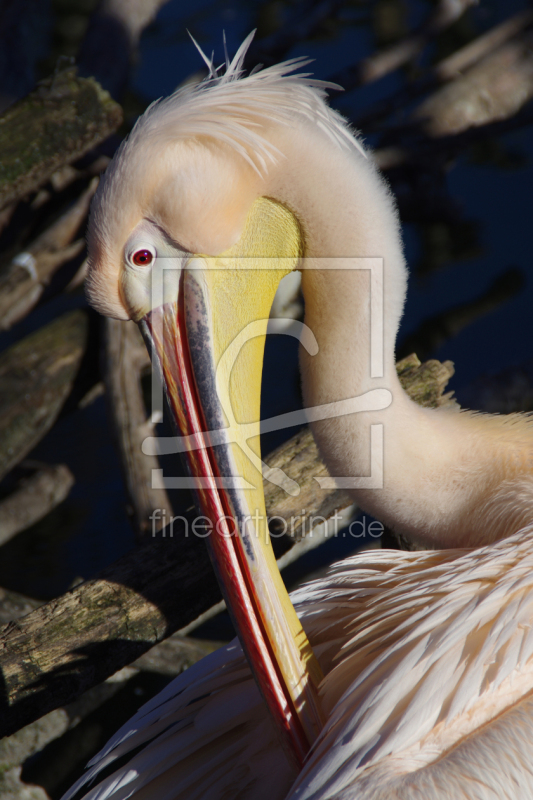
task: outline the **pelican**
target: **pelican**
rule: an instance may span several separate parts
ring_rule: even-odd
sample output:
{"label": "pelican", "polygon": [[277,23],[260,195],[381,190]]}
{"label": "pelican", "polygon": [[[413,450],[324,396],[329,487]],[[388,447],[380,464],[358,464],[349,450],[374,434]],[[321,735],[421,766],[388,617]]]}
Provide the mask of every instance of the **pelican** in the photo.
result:
{"label": "pelican", "polygon": [[[300,58],[244,76],[242,65],[250,36],[221,75],[208,58],[209,78],[151,106],[117,153],[93,201],[88,238],[90,257],[88,299],[102,314],[138,321],[160,373],[195,483],[198,506],[210,530],[211,555],[242,644],[235,641],[181,675],[137,713],[102,750],[64,800],[85,791],[84,800],[204,798],[350,800],[410,799],[524,800],[533,796],[533,431],[528,415],[495,416],[416,406],[402,390],[395,371],[394,345],[405,298],[407,275],[394,199],[356,135],[325,102],[326,85],[298,71],[308,63]],[[440,550],[412,553],[376,551],[349,558],[287,599],[267,537],[258,440],[259,392],[263,346],[270,309],[279,281],[294,269],[301,270],[306,319],[300,357],[304,399],[316,438],[331,475],[350,484],[357,504],[406,536]],[[383,326],[377,351],[372,342],[376,293],[383,297]],[[266,475],[283,485],[283,474]]]}

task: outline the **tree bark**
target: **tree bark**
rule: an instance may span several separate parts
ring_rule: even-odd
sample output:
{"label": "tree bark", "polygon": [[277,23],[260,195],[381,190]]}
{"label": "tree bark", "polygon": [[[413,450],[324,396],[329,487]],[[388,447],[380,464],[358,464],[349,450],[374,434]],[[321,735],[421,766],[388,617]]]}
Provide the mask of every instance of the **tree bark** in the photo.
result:
{"label": "tree bark", "polygon": [[166,510],[166,518],[170,517],[172,509],[165,489],[152,488],[152,470],[160,467],[156,456],[150,456],[142,453],[142,441],[154,432],[154,427],[146,417],[140,380],[142,369],[150,364],[149,356],[136,324],[130,321],[126,323],[112,319],[105,319],[105,381],[107,398],[120,457],[125,484],[131,506],[130,518],[139,539],[149,534],[151,529],[150,517],[155,509]]}
{"label": "tree bark", "polygon": [[36,90],[9,108],[0,118],[0,150],[2,157],[0,168],[0,210],[36,190],[51,177],[55,171],[79,158],[105,139],[118,128],[122,121],[122,109],[93,79],[77,78],[75,68],[68,68],[57,73],[41,83]]}
{"label": "tree bark", "polygon": [[0,502],[0,546],[41,519],[66,498],[74,482],[74,477],[66,465],[61,464],[42,467],[31,476],[22,480],[20,484],[13,493]]}
{"label": "tree bark", "polygon": [[0,480],[30,451],[52,426],[71,390],[86,348],[88,325],[88,315],[79,309],[63,315],[10,347],[0,355],[0,383],[2,390],[0,401]]}

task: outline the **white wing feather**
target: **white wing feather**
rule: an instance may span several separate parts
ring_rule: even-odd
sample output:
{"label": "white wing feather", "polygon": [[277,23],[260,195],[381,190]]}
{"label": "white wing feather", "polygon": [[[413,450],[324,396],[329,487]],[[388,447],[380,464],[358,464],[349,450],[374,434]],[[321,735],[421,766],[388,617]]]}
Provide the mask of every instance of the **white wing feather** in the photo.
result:
{"label": "white wing feather", "polygon": [[[530,528],[502,542],[483,549],[414,553],[373,551],[336,564],[325,578],[301,588],[292,598],[326,674],[320,693],[329,721],[288,797],[309,800],[379,800],[387,798],[465,798],[499,800],[533,797],[533,704],[526,695],[533,690],[533,556],[528,553],[528,540],[533,532]],[[87,800],[149,800],[240,798],[284,799],[295,776],[278,742],[238,644],[232,643],[181,675],[137,713],[93,761],[85,777],[63,799],[71,798],[79,788],[116,760],[146,744],[127,764],[83,796]],[[484,776],[491,772],[490,788]],[[515,786],[525,787],[518,795]]]}
{"label": "white wing feather", "polygon": [[[533,797],[533,719],[528,695],[533,689],[532,631],[533,611],[533,558],[528,541],[533,533],[530,527],[507,540],[474,551],[444,551],[420,558],[417,554],[394,555],[398,565],[380,578],[381,589],[368,602],[364,611],[349,624],[343,652],[323,683],[322,692],[329,721],[288,798],[332,800],[398,798],[517,798]],[[528,766],[526,770],[509,743],[518,736]],[[315,595],[315,602],[328,595],[325,584]],[[496,771],[499,777],[486,781],[485,770]],[[333,583],[337,573],[344,572],[344,565],[338,565],[331,577]],[[523,795],[515,791],[520,783],[525,787]]]}

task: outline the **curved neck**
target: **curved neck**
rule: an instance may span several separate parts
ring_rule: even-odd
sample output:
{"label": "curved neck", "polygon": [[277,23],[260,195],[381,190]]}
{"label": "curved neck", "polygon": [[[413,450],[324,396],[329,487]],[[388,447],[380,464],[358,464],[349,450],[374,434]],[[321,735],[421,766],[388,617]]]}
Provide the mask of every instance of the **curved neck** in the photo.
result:
{"label": "curved neck", "polygon": [[[303,267],[302,285],[305,302],[305,321],[317,339],[320,351],[313,357],[301,349],[302,383],[306,408],[358,396],[372,389],[385,388],[393,395],[391,405],[383,411],[360,412],[311,424],[313,432],[330,474],[337,477],[366,476],[383,471],[382,488],[353,488],[352,493],[361,507],[409,538],[439,546],[479,545],[512,533],[532,518],[533,506],[532,423],[522,420],[514,426],[450,409],[424,409],[412,402],[400,386],[395,367],[395,342],[404,303],[407,278],[396,208],[389,190],[370,160],[366,160],[356,148],[341,150],[311,124],[300,135],[293,130],[282,130],[276,144],[286,157],[271,179],[268,191],[290,207],[303,222],[307,261]],[[383,305],[383,368],[381,377],[370,376],[370,271],[358,259],[370,257],[383,259],[383,283],[380,288]],[[382,465],[371,463],[371,425],[382,426],[383,452]],[[507,513],[510,499],[514,513]],[[529,488],[523,489],[524,475]]]}

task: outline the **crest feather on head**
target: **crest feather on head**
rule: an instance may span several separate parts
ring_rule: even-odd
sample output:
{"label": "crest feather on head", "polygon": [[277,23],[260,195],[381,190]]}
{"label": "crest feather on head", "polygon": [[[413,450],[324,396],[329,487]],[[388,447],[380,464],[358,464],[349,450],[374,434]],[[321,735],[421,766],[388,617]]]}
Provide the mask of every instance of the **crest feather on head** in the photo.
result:
{"label": "crest feather on head", "polygon": [[123,245],[124,232],[129,224],[125,212],[132,197],[139,196],[141,206],[147,166],[153,164],[154,146],[162,155],[171,144],[181,141],[207,138],[226,144],[245,159],[260,176],[268,173],[268,166],[284,156],[262,133],[273,124],[291,126],[303,119],[320,128],[337,147],[355,147],[364,154],[361,144],[355,139],[344,118],[325,104],[326,89],[339,88],[335,84],[310,78],[310,73],[295,72],[310,63],[309,59],[300,57],[263,69],[256,68],[248,75],[244,74],[243,63],[255,31],[243,41],[232,61],[226,55],[224,71],[205,55],[197,43],[193,41],[208,68],[208,76],[197,84],[183,86],[168,97],[154,101],[139,119],[128,137],[119,148],[106,172],[93,201],[88,232],[90,264],[99,266],[88,271],[87,291],[91,302],[102,312],[116,317],[125,318],[119,296],[117,266],[119,254],[113,250],[119,244]]}
{"label": "crest feather on head", "polygon": [[309,64],[311,59],[300,57],[263,69],[255,69],[245,76],[243,62],[254,36],[254,31],[243,41],[231,63],[226,54],[225,71],[219,74],[222,67],[216,68],[197,43],[193,41],[209,70],[208,76],[198,84],[184,86],[168,97],[154,102],[138,121],[129,137],[128,144],[133,147],[140,137],[149,137],[163,142],[169,138],[192,138],[196,136],[207,136],[227,143],[245,158],[254,169],[266,171],[268,162],[274,162],[279,152],[260,134],[261,122],[288,124],[297,116],[305,118],[320,126],[337,145],[353,144],[353,134],[342,116],[325,105],[326,89],[341,89],[336,84],[314,79],[307,73],[293,73]]}

